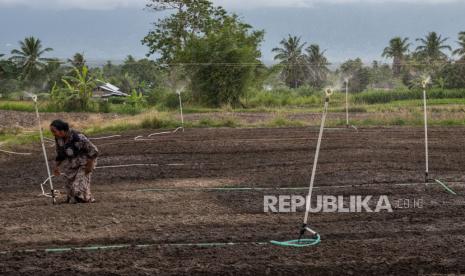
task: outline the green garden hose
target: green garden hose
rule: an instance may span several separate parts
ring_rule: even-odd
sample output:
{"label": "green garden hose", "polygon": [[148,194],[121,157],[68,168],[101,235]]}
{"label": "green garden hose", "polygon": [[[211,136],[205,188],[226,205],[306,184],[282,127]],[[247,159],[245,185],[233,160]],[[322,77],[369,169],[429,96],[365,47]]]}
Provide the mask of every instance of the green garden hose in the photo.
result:
{"label": "green garden hose", "polygon": [[312,239],[308,239],[292,240],[280,242],[281,241],[273,241],[275,240],[270,241],[272,244],[280,246],[295,247],[302,247],[313,246],[319,244],[321,240],[319,234],[316,234],[316,238]]}

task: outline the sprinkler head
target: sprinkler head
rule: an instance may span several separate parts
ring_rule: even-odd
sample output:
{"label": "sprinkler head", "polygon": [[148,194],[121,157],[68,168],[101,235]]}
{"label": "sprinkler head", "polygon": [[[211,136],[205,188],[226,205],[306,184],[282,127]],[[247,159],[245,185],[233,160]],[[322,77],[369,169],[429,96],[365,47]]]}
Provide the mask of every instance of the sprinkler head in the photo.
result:
{"label": "sprinkler head", "polygon": [[428,87],[427,86],[431,81],[431,80],[430,76],[427,77],[422,80],[422,87],[424,88]]}
{"label": "sprinkler head", "polygon": [[34,102],[37,102],[38,98],[37,95],[27,92],[25,92],[26,97],[30,97]]}
{"label": "sprinkler head", "polygon": [[333,94],[333,90],[331,88],[327,88],[326,90],[325,88],[325,95],[328,97],[332,95]]}

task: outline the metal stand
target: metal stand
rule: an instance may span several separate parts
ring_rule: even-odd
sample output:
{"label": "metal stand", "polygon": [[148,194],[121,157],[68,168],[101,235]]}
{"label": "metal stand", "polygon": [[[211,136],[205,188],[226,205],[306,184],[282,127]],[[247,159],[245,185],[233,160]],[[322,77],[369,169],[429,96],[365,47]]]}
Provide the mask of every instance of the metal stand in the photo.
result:
{"label": "metal stand", "polygon": [[[31,97],[35,104],[35,108],[36,116],[39,128],[40,138],[45,162],[47,170],[48,176],[49,178],[47,179],[50,185],[50,196],[52,199],[52,203],[56,205],[56,198],[55,191],[53,185],[51,172],[48,160],[47,152],[46,151],[44,139],[43,135],[43,131],[42,127],[39,113],[38,108],[38,99],[36,95],[32,95]],[[47,195],[43,190],[43,188],[41,184],[43,195]]]}
{"label": "metal stand", "polygon": [[330,97],[333,93],[331,89],[325,89],[325,101],[323,113],[320,127],[316,150],[315,154],[314,159],[311,177],[306,203],[306,207],[305,214],[302,226],[299,235],[299,241],[306,232],[311,232],[312,236],[316,236],[318,234],[308,226],[307,222],[311,204],[312,193],[314,185],[315,175],[316,177],[316,171],[319,155],[321,144],[324,129],[329,102]]}
{"label": "metal stand", "polygon": [[427,110],[427,103],[426,88],[429,82],[429,78],[426,79],[422,81],[423,93],[424,113],[424,124],[425,144],[425,183],[429,183],[429,162],[428,141],[428,131]]}

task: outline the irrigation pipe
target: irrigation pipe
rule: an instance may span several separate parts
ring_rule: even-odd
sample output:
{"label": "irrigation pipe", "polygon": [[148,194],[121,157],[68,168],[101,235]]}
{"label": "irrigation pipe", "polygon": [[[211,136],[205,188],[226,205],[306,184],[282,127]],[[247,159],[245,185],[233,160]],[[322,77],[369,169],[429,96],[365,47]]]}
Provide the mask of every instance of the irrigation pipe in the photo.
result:
{"label": "irrigation pipe", "polygon": [[178,133],[176,132],[180,131],[184,132],[184,123],[183,110],[181,94],[182,93],[182,89],[178,89],[176,92],[176,93],[178,96],[179,103],[179,107],[181,119],[181,126],[176,128],[176,129],[168,131],[153,133],[149,135],[148,134],[148,138],[144,138],[143,136],[138,136],[133,139],[136,141],[151,141],[156,139],[148,139],[151,137],[161,135]]}
{"label": "irrigation pipe", "polygon": [[36,95],[29,94],[34,102],[35,104],[35,109],[37,121],[39,128],[40,137],[42,149],[46,166],[48,175],[48,180],[50,187],[50,194],[52,199],[52,203],[55,204],[56,202],[55,190],[54,189],[52,180],[52,176],[50,168],[48,161],[47,153],[46,151],[44,139],[42,126],[41,124],[40,117],[38,109],[38,99]]}
{"label": "irrigation pipe", "polygon": [[150,137],[162,134],[166,134],[175,133],[179,131],[180,130],[184,131],[184,129],[181,125],[181,127],[179,127],[173,130],[169,131],[154,133],[153,133],[147,136]]}
{"label": "irrigation pipe", "polygon": [[[427,98],[426,89],[431,80],[430,77],[428,77],[422,80],[423,93],[423,97],[424,119],[424,130],[425,158],[425,183],[428,183],[430,179],[429,178],[429,154],[428,133],[428,126],[427,105]],[[458,194],[441,181],[437,179],[434,179],[435,182],[440,185],[449,193],[454,195]]]}
{"label": "irrigation pipe", "polygon": [[24,153],[9,151],[0,149],[0,152],[6,153],[6,154],[21,155],[27,156],[33,154],[31,153]]}
{"label": "irrigation pipe", "polygon": [[93,138],[89,138],[89,140],[99,140],[110,139],[120,137],[123,135],[110,135],[112,136],[99,137]]}
{"label": "irrigation pipe", "polygon": [[[306,202],[306,209],[302,226],[300,231],[298,240],[292,240],[280,242],[281,241],[271,241],[271,243],[276,245],[283,246],[302,247],[315,245],[320,243],[320,237],[318,233],[308,226],[308,217],[310,209],[310,203],[312,195],[316,173],[316,171],[323,133],[329,104],[330,97],[334,92],[329,88],[325,90],[325,101],[321,123],[319,133],[313,165],[310,183],[308,190],[308,194]],[[302,239],[303,235],[307,232],[312,234],[312,239]]]}
{"label": "irrigation pipe", "polygon": [[347,77],[345,80],[345,92],[346,108],[346,127],[349,128],[349,113],[348,96],[348,90],[349,80]]}
{"label": "irrigation pipe", "polygon": [[[133,164],[115,165],[99,166],[94,169],[103,169],[116,168],[137,167],[145,167],[143,166],[149,167],[170,166],[176,167],[177,166],[183,166],[187,164],[180,163],[176,163],[164,164],[162,165],[153,163],[153,164],[148,163],[146,164]],[[54,195],[55,194],[51,194],[45,193],[44,186],[47,182],[51,182],[52,178],[54,177],[53,175],[49,175],[49,177],[43,182],[40,185],[42,192],[43,193],[38,196],[53,197]],[[55,190],[54,193],[56,192]]]}
{"label": "irrigation pipe", "polygon": [[182,89],[181,89],[177,91],[179,102],[180,109],[181,121],[181,127],[184,132],[184,121],[183,114],[182,99],[181,97]]}
{"label": "irrigation pipe", "polygon": [[457,193],[449,187],[446,184],[439,180],[435,179],[435,182],[440,185],[449,193],[455,195],[457,195]]}
{"label": "irrigation pipe", "polygon": [[[174,191],[172,192],[181,191],[258,191],[281,190],[308,190],[308,187],[182,187],[178,188],[155,188],[139,189],[135,192],[167,192]],[[393,186],[404,187],[424,185],[422,181],[421,183],[398,183],[390,184],[392,183],[369,184],[361,184],[345,185],[325,186],[321,186],[313,187],[314,190],[333,189],[339,189],[359,187],[363,187],[367,188],[371,186],[373,187],[380,186]]]}
{"label": "irrigation pipe", "polygon": [[170,243],[148,244],[122,244],[101,246],[99,245],[95,246],[81,247],[61,247],[55,248],[35,249],[31,249],[8,251],[0,251],[1,255],[16,253],[37,253],[41,252],[46,253],[63,253],[75,251],[94,251],[107,250],[122,249],[133,248],[140,249],[161,246],[186,247],[220,247],[242,245],[266,245],[269,243],[267,242],[205,242],[203,243]]}
{"label": "irrigation pipe", "polygon": [[169,134],[173,134],[178,132],[178,131],[182,130],[183,133],[184,131],[184,127],[179,127],[173,130],[166,131],[149,134],[147,137],[141,136],[136,136],[134,139],[134,141],[159,141],[156,139],[154,139],[150,137],[156,136]]}
{"label": "irrigation pipe", "polygon": [[349,78],[345,78],[344,83],[345,81],[345,97],[346,105],[345,103],[346,111],[346,128],[352,128],[358,131],[358,128],[353,125],[350,125],[349,120],[349,96],[348,98],[349,90]]}
{"label": "irrigation pipe", "polygon": [[[227,141],[242,142],[265,141],[297,141],[302,140],[302,141],[306,140],[310,141],[313,140],[317,140],[317,138],[312,138],[308,137],[304,138],[301,138],[296,138],[240,138],[223,140],[219,139],[213,139],[193,140],[189,140],[189,142],[203,142],[210,141],[208,142],[215,141]],[[161,140],[151,138],[147,138],[143,136],[137,136],[132,139],[127,141],[111,142],[107,143],[99,144],[99,146],[124,145],[133,143],[134,141],[142,143],[143,142],[147,142],[147,143],[155,141],[159,141]],[[332,141],[337,141],[342,140],[346,141],[348,139],[338,138],[333,138]],[[330,129],[324,129],[327,130],[336,130],[334,127]],[[346,130],[346,128],[339,128],[338,130]]]}
{"label": "irrigation pipe", "polygon": [[429,179],[429,165],[428,144],[428,132],[427,113],[426,88],[430,80],[430,78],[428,77],[422,81],[423,91],[424,114],[424,124],[425,144],[425,183],[428,183]]}

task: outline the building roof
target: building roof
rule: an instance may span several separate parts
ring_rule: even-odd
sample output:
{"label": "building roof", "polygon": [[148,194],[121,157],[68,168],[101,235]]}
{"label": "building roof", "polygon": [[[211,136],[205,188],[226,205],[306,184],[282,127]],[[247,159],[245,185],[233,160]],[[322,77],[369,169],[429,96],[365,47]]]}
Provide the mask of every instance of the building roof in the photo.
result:
{"label": "building roof", "polygon": [[98,87],[98,88],[107,92],[101,97],[119,96],[123,96],[125,97],[129,96],[129,95],[119,90],[121,89],[109,83],[107,83],[105,84]]}

